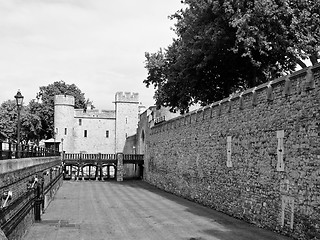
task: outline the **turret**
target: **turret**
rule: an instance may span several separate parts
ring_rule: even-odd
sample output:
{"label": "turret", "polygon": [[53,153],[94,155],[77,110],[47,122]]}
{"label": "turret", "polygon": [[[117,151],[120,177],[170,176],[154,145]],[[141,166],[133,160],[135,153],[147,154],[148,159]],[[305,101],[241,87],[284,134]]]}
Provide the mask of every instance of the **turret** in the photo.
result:
{"label": "turret", "polygon": [[117,92],[115,96],[116,123],[116,152],[122,152],[125,144],[126,137],[134,135],[136,132],[138,122],[139,108],[139,93],[123,92]]}
{"label": "turret", "polygon": [[67,95],[56,95],[54,99],[54,123],[55,139],[62,142],[59,149],[60,151],[64,151],[68,153],[72,153],[74,149],[73,135],[74,121],[74,105],[75,101],[73,96]]}

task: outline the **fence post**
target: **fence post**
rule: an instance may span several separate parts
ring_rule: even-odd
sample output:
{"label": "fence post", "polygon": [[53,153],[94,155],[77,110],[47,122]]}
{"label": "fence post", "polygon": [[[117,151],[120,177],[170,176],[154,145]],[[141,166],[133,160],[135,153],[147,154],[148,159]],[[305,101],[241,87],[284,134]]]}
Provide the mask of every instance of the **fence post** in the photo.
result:
{"label": "fence post", "polygon": [[29,145],[27,145],[27,150],[26,148],[27,152],[27,157],[31,157],[31,146]]}
{"label": "fence post", "polygon": [[13,143],[9,142],[9,146],[8,159],[12,159],[12,144]]}
{"label": "fence post", "polygon": [[117,153],[116,157],[117,159],[117,171],[116,175],[117,175],[116,177],[117,181],[123,181],[123,173],[124,169],[123,164],[123,157],[124,157],[123,153]]}
{"label": "fence post", "polygon": [[[21,152],[19,156],[22,158],[25,158],[26,156],[26,146],[22,144],[21,145]],[[18,149],[20,149],[19,147]]]}
{"label": "fence post", "polygon": [[19,157],[18,152],[17,145],[18,147],[17,143],[14,143],[12,146],[14,150],[15,156],[15,158],[18,158]]}
{"label": "fence post", "polygon": [[35,156],[38,157],[39,155],[39,146],[35,146]]}
{"label": "fence post", "polygon": [[2,156],[3,153],[2,148],[2,141],[0,141],[0,160],[4,159],[3,158],[3,154]]}
{"label": "fence post", "polygon": [[35,155],[35,147],[33,145],[31,148],[31,154],[33,158]]}

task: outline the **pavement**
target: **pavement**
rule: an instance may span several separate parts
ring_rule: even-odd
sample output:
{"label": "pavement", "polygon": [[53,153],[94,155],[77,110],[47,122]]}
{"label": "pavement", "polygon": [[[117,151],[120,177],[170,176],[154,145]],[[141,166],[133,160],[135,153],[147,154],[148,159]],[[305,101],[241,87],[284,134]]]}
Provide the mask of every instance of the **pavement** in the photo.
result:
{"label": "pavement", "polygon": [[288,240],[289,238],[267,230],[259,228],[253,225],[205,207],[187,200],[162,191],[142,181],[107,182],[93,181],[64,181],[55,198],[41,217],[43,221],[34,223],[23,239],[28,240],[103,240],[107,239],[118,240],[187,240]]}

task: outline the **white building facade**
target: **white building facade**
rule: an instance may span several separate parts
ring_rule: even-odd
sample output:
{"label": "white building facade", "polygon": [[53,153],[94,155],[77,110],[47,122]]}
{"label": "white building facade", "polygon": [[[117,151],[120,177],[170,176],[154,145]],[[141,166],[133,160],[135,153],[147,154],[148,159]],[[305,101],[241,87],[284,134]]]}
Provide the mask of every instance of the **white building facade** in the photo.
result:
{"label": "white building facade", "polygon": [[89,108],[85,109],[74,109],[74,97],[67,95],[55,95],[54,115],[55,137],[57,141],[61,141],[60,148],[59,150],[68,153],[105,153],[110,154],[120,152],[122,152],[127,137],[135,134],[137,127],[139,116],[139,93],[121,92],[117,92],[115,96],[115,110],[103,110],[101,111]]}

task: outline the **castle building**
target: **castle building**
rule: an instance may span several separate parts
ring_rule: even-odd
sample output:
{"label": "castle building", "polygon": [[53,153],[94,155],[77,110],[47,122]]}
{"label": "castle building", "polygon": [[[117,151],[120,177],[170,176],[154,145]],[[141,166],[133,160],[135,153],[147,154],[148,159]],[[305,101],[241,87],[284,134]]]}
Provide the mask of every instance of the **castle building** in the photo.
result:
{"label": "castle building", "polygon": [[115,110],[103,110],[101,111],[93,109],[89,106],[85,109],[74,109],[74,97],[69,95],[55,95],[54,112],[54,117],[55,139],[61,142],[59,150],[68,153],[105,153],[110,154],[124,151],[123,150],[127,136],[135,135],[139,117],[139,93],[121,92],[117,92],[115,95]]}

